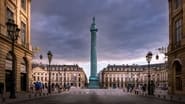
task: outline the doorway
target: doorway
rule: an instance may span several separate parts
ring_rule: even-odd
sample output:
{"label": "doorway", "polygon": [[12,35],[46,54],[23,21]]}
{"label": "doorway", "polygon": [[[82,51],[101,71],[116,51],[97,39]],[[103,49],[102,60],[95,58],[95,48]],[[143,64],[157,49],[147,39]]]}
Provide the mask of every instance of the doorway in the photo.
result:
{"label": "doorway", "polygon": [[26,73],[21,73],[21,91],[26,91],[27,81],[27,77]]}

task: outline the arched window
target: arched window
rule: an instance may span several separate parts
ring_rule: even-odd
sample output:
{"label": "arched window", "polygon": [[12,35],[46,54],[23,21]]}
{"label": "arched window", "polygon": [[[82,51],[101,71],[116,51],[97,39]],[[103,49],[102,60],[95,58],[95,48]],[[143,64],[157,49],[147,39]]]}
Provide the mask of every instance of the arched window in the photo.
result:
{"label": "arched window", "polygon": [[181,64],[177,61],[175,63],[174,61],[175,71],[175,80],[176,84],[175,82],[176,86],[176,90],[177,90],[181,91],[182,89],[182,68]]}

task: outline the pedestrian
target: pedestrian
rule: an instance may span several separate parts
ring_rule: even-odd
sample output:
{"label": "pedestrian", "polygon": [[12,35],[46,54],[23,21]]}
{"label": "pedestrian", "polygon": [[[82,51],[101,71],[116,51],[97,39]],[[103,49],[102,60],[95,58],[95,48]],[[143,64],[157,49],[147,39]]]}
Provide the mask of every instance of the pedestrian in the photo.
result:
{"label": "pedestrian", "polygon": [[129,92],[129,86],[127,84],[127,92]]}
{"label": "pedestrian", "polygon": [[135,90],[135,94],[138,95],[138,87],[137,87],[133,90]]}
{"label": "pedestrian", "polygon": [[36,82],[34,83],[35,91],[35,96],[38,94],[39,90],[39,86],[38,82]]}
{"label": "pedestrian", "polygon": [[146,93],[146,84],[144,84],[142,88],[143,90],[143,94],[145,97]]}

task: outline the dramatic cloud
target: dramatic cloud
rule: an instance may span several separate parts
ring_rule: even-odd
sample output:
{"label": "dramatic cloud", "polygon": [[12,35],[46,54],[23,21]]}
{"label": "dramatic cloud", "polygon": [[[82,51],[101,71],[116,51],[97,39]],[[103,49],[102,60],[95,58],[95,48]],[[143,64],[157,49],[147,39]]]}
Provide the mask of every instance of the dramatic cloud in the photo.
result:
{"label": "dramatic cloud", "polygon": [[48,50],[52,51],[56,60],[62,60],[68,62],[88,62],[90,55],[90,33],[89,29],[92,21],[92,17],[95,16],[98,29],[97,38],[97,53],[99,61],[114,61],[134,59],[144,57],[147,51],[155,49],[168,44],[168,7],[167,0],[32,0],[32,14],[31,12],[32,20],[32,26],[31,30],[33,46],[39,46],[42,50],[41,54],[45,54]]}

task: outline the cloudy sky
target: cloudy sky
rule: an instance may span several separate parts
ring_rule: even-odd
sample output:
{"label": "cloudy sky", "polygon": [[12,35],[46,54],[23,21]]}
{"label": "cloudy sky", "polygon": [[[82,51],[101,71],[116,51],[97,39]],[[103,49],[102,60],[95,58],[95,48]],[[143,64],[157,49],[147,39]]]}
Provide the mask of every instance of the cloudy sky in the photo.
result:
{"label": "cloudy sky", "polygon": [[[46,55],[48,50],[52,50],[53,56],[52,64],[78,64],[85,69],[85,71],[89,76],[90,64],[89,66],[90,54],[90,26],[92,22],[92,17],[95,16],[96,18],[96,24],[99,31],[97,33],[97,48],[98,70],[100,70],[108,64],[146,64],[145,56],[148,51],[151,51],[155,54],[157,54],[157,48],[168,45],[168,0],[32,0],[31,17],[31,27],[32,41],[33,47],[37,46],[41,48],[41,51],[35,55],[35,59],[37,59],[40,54],[44,55],[42,62],[47,64],[47,57]],[[152,63],[165,61],[162,58],[158,61],[154,59]],[[38,62],[38,60],[34,60]]]}

